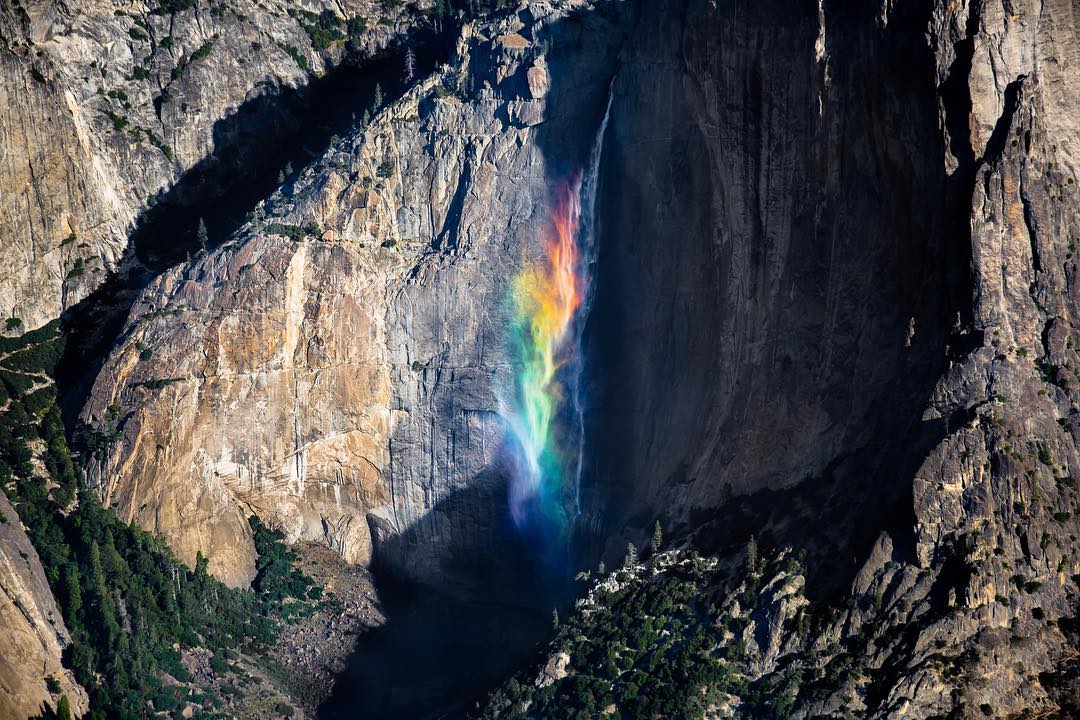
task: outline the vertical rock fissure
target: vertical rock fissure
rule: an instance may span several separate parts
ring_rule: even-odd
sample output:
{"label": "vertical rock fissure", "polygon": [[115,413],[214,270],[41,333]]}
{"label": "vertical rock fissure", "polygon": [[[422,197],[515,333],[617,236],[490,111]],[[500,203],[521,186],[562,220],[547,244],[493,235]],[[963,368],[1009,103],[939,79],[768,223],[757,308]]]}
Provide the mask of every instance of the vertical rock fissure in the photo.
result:
{"label": "vertical rock fissure", "polygon": [[971,0],[965,24],[965,37],[955,45],[956,56],[951,64],[946,78],[939,88],[939,95],[944,113],[944,123],[949,139],[949,149],[958,165],[946,179],[946,211],[945,226],[946,236],[956,238],[955,252],[962,254],[950,268],[951,305],[956,311],[964,327],[970,327],[973,321],[973,312],[970,301],[974,285],[971,273],[971,233],[972,194],[976,183],[977,160],[972,143],[970,123],[972,100],[969,82],[981,16],[982,0]]}

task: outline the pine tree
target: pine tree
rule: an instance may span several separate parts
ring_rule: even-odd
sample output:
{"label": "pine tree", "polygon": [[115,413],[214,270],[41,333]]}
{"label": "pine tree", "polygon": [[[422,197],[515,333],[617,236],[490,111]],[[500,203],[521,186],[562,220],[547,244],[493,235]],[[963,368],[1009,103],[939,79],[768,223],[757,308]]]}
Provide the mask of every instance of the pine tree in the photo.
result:
{"label": "pine tree", "polygon": [[553,608],[552,619],[553,629],[558,629],[560,622],[558,613],[557,608]]}
{"label": "pine tree", "polygon": [[752,575],[756,575],[757,569],[758,550],[755,538],[752,535],[746,545],[746,559],[748,572]]}
{"label": "pine tree", "polygon": [[208,233],[204,219],[200,217],[197,229],[197,241],[199,245],[201,255],[206,253],[208,246]]}
{"label": "pine tree", "polygon": [[415,55],[411,46],[406,48],[404,59],[404,78],[406,83],[410,83],[414,79],[415,73]]}
{"label": "pine tree", "polygon": [[73,720],[72,710],[67,695],[63,695],[58,703],[55,714],[57,720]]}
{"label": "pine tree", "polygon": [[373,105],[375,110],[377,110],[383,105],[384,97],[383,91],[380,84],[377,83],[375,87]]}
{"label": "pine tree", "polygon": [[101,558],[100,548],[96,540],[92,540],[90,548],[91,580],[91,586],[99,615],[100,629],[104,631],[106,640],[108,646],[114,646],[120,633],[120,627],[117,621],[115,608],[107,586]]}
{"label": "pine tree", "polygon": [[435,0],[433,11],[436,29],[440,31],[442,30],[444,20],[447,14],[447,5],[446,0]]}
{"label": "pine tree", "polygon": [[650,546],[651,554],[654,557],[661,551],[663,540],[662,528],[658,519],[655,524]]}
{"label": "pine tree", "polygon": [[636,548],[633,543],[628,543],[626,555],[624,559],[624,568],[631,568],[638,564],[638,556]]}
{"label": "pine tree", "polygon": [[606,565],[602,559],[601,559],[598,565],[597,569],[597,573],[601,576],[605,574],[607,569]]}
{"label": "pine tree", "polygon": [[83,629],[80,615],[83,603],[82,598],[82,591],[79,579],[77,567],[74,563],[70,563],[66,566],[62,581],[62,591],[60,595],[63,604],[65,620],[72,636],[77,638],[81,637]]}

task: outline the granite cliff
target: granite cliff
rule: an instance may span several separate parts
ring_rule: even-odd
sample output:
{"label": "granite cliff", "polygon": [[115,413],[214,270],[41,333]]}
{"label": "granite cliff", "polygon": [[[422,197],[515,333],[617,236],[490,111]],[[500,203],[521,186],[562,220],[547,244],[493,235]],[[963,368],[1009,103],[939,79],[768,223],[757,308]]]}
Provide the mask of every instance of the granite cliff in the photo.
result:
{"label": "granite cliff", "polygon": [[36,716],[46,709],[56,709],[61,696],[67,695],[73,713],[80,715],[87,710],[87,696],[62,663],[62,654],[70,639],[35,550],[22,527],[18,516],[5,495],[0,492],[0,620],[5,632],[3,649],[0,653],[0,716],[14,718]]}
{"label": "granite cliff", "polygon": [[[189,181],[186,194],[214,191],[236,181],[230,162],[252,161],[253,143],[271,141],[301,120],[283,107],[272,113],[272,98],[295,93],[351,55],[368,56],[387,46],[416,20],[413,15],[398,6],[388,9],[367,0],[306,3],[301,7],[288,2],[220,3],[170,0],[134,3],[45,1],[4,3],[0,10],[0,123],[3,130],[0,169],[0,231],[6,239],[0,248],[0,308],[27,328],[37,328],[78,303],[118,270],[127,271],[128,236],[139,218],[193,169],[204,189]],[[243,126],[241,107],[261,100],[267,105],[256,128]],[[221,163],[222,150],[240,156]]]}
{"label": "granite cliff", "polygon": [[[1076,614],[1080,379],[1074,325],[1080,106],[1076,7],[1069,0],[804,6],[767,2],[581,2],[532,2],[464,28],[452,59],[360,124],[258,206],[227,242],[154,278],[138,297],[82,412],[90,478],[122,517],[163,535],[186,562],[204,552],[214,573],[235,586],[251,580],[255,559],[246,517],[253,511],[292,539],[322,542],[353,563],[383,562],[405,575],[467,592],[472,578],[510,574],[523,549],[507,526],[498,392],[512,368],[505,346],[506,283],[543,231],[551,185],[585,166],[598,138],[595,301],[586,332],[588,457],[578,538],[582,559],[615,558],[659,519],[670,536],[714,554],[721,569],[739,565],[747,538],[806,551],[799,599],[751,619],[760,650],[747,676],[781,681],[837,661],[844,669],[824,692],[793,688],[795,716],[923,717],[1053,711],[1064,703],[1058,676],[1076,650],[1067,619]],[[835,609],[805,636],[791,631],[805,602]]]}
{"label": "granite cliff", "polygon": [[[585,68],[573,85],[553,89],[541,38],[563,14],[536,3],[518,17],[464,31],[455,60],[385,109],[258,209],[260,219],[245,226],[224,247],[155,280],[136,302],[120,345],[99,377],[83,416],[113,442],[95,472],[105,497],[124,516],[163,534],[190,561],[199,549],[209,556],[212,570],[234,584],[249,580],[254,561],[244,519],[251,509],[287,530],[291,538],[323,541],[354,562],[369,562],[373,540],[396,538],[384,547],[410,575],[448,578],[440,560],[466,559],[505,534],[505,478],[493,471],[502,431],[495,394],[498,374],[507,372],[502,313],[507,276],[545,220],[547,181],[585,160],[577,127],[600,125],[612,63],[611,21],[589,14],[548,42],[588,53],[565,60]],[[542,154],[539,136],[560,132],[570,139],[561,157]],[[471,495],[466,504],[455,497],[464,489]]]}

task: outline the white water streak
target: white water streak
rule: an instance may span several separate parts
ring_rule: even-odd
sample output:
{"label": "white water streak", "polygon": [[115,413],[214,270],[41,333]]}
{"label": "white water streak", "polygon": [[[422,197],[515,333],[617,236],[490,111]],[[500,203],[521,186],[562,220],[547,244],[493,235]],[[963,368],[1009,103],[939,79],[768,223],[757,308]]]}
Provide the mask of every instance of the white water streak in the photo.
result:
{"label": "white water streak", "polygon": [[575,519],[581,514],[580,496],[585,447],[585,430],[581,383],[584,360],[581,347],[583,331],[591,309],[594,293],[593,279],[598,250],[596,239],[598,222],[595,213],[595,205],[599,182],[599,172],[605,135],[608,125],[613,100],[615,79],[613,77],[609,87],[605,112],[596,134],[590,154],[587,171],[582,180],[580,192],[580,203],[579,246],[581,270],[584,280],[585,294],[575,319],[574,340],[576,362],[571,383],[570,395],[577,426],[577,453],[574,483]]}

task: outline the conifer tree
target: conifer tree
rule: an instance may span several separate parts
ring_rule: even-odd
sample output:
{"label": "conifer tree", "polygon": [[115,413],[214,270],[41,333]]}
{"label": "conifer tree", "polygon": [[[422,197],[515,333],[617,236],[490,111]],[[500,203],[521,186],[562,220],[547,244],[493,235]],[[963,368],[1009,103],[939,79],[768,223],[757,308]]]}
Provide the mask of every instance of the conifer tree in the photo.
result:
{"label": "conifer tree", "polygon": [[57,720],[73,720],[72,710],[68,698],[66,694],[61,697],[56,710],[56,716]]}
{"label": "conifer tree", "polygon": [[82,605],[82,591],[79,579],[77,567],[74,563],[69,563],[64,569],[62,591],[60,595],[63,605],[66,623],[73,638],[81,637],[82,631],[81,615]]}
{"label": "conifer tree", "polygon": [[756,575],[757,569],[758,550],[755,538],[752,535],[746,545],[746,559],[748,572],[752,575]]}
{"label": "conifer tree", "polygon": [[653,533],[650,545],[651,555],[655,556],[660,552],[663,542],[662,528],[658,519],[655,524]]}
{"label": "conifer tree", "polygon": [[206,225],[203,218],[200,217],[197,229],[197,241],[200,248],[200,253],[204,255],[207,250],[208,246],[208,233]]}
{"label": "conifer tree", "polygon": [[411,46],[406,48],[404,59],[404,78],[406,83],[411,83],[415,76],[415,55]]}
{"label": "conifer tree", "polygon": [[631,568],[637,564],[638,560],[638,556],[636,548],[631,541],[627,546],[627,551],[624,560],[624,568]]}

